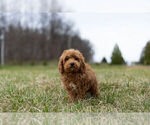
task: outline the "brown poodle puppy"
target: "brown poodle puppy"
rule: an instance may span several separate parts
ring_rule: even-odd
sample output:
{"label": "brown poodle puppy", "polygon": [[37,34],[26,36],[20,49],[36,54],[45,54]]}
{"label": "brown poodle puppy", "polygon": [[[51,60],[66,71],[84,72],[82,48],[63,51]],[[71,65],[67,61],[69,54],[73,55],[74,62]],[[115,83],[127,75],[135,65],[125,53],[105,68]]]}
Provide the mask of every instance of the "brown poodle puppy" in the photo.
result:
{"label": "brown poodle puppy", "polygon": [[78,99],[83,99],[88,91],[92,96],[97,97],[98,95],[98,84],[95,73],[93,71],[88,64],[85,63],[83,55],[77,50],[71,49],[68,50],[65,50],[61,56],[58,64],[59,70],[61,74],[61,79],[63,83],[64,87],[67,91],[69,98],[73,101],[77,100]]}

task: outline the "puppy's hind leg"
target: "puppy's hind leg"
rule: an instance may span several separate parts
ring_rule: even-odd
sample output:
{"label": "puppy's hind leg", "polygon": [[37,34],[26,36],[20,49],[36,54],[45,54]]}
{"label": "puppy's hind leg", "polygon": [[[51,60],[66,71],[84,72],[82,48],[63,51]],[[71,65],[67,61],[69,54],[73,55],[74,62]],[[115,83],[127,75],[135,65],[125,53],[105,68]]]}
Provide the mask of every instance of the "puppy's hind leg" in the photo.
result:
{"label": "puppy's hind leg", "polygon": [[92,96],[94,97],[98,97],[98,85],[97,84],[93,84],[93,87],[92,85],[89,91],[91,95]]}
{"label": "puppy's hind leg", "polygon": [[78,93],[78,97],[77,97],[80,101],[80,99],[84,99],[86,94],[87,93],[83,90],[79,92]]}

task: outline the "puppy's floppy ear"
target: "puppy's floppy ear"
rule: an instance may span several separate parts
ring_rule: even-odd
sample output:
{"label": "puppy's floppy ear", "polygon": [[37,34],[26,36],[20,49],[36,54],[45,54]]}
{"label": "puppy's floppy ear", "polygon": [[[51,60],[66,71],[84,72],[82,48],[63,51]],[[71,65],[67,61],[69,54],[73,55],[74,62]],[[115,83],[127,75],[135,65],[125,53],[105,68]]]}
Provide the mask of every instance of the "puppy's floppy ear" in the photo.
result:
{"label": "puppy's floppy ear", "polygon": [[84,60],[81,60],[81,66],[80,70],[82,73],[85,72],[85,64]]}
{"label": "puppy's floppy ear", "polygon": [[85,62],[84,58],[81,52],[80,54],[80,61],[81,65],[80,70],[82,73],[85,72],[85,67],[86,69]]}
{"label": "puppy's floppy ear", "polygon": [[64,66],[62,65],[64,65],[63,61],[64,55],[65,57],[66,50],[64,50],[59,60],[58,66],[59,70],[59,71],[62,75],[64,72]]}
{"label": "puppy's floppy ear", "polygon": [[59,71],[62,75],[64,71],[63,60],[62,55],[59,60],[58,66],[59,70]]}

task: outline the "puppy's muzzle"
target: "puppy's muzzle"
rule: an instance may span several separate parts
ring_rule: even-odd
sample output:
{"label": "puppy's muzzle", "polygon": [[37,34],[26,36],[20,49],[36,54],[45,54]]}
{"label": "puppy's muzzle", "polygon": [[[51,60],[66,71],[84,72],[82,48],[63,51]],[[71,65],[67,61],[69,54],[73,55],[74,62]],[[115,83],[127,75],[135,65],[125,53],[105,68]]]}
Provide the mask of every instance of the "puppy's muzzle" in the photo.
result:
{"label": "puppy's muzzle", "polygon": [[75,64],[72,62],[71,64],[70,62],[70,67],[73,68],[74,68]]}

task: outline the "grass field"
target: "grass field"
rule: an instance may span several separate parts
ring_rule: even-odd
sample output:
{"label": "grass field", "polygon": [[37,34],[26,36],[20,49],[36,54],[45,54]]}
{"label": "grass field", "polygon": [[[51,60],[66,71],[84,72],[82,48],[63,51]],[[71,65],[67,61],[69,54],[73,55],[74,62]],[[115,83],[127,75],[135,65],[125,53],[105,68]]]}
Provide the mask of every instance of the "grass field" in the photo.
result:
{"label": "grass field", "polygon": [[7,66],[0,69],[0,112],[150,112],[150,67],[134,66],[135,67],[115,66],[108,66],[94,65],[92,66],[97,76],[99,83],[99,90],[100,94],[98,98],[89,98],[79,101],[75,103],[68,103],[67,95],[61,84],[60,79],[60,75],[58,72],[57,65],[49,65],[47,66]]}

